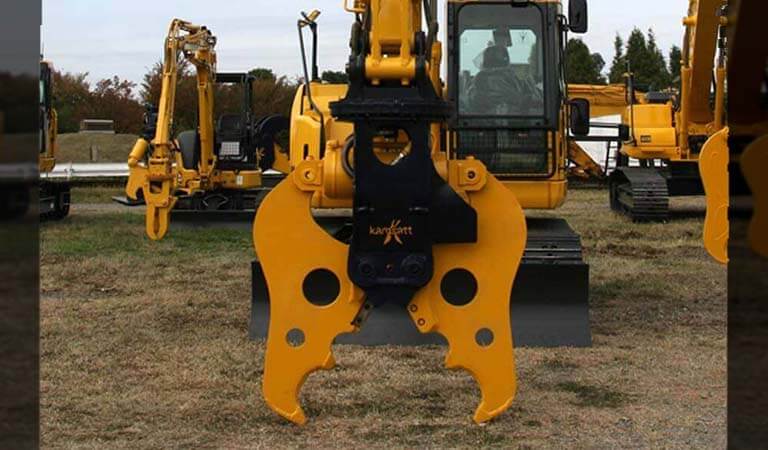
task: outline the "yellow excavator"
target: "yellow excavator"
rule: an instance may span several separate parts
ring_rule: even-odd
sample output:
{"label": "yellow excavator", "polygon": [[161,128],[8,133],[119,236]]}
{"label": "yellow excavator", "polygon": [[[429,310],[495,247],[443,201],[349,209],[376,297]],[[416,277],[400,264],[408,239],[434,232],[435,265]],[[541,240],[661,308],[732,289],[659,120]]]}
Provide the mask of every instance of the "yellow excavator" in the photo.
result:
{"label": "yellow excavator", "polygon": [[[720,158],[728,153],[727,142],[728,132],[725,113],[727,0],[690,0],[688,14],[683,21],[685,28],[680,75],[681,87],[679,95],[649,91],[645,96],[646,104],[632,103],[623,111],[622,122],[629,130],[628,138],[622,144],[616,170],[611,173],[609,180],[611,208],[637,221],[666,221],[669,216],[669,196],[704,195],[702,177],[709,169],[711,160]],[[727,236],[727,229],[723,229],[725,222],[718,220],[718,227],[705,227],[705,243],[715,258],[724,262],[724,246],[712,243]],[[728,206],[708,204],[708,209],[724,217]],[[709,201],[728,199],[724,196],[708,196]],[[629,89],[634,90],[631,73],[628,80]],[[630,161],[638,161],[638,166],[631,166]],[[714,176],[722,178],[723,172]],[[708,223],[714,223],[710,217]]]}
{"label": "yellow excavator", "polygon": [[[728,31],[729,63],[728,84],[739,88],[729,90],[728,99],[730,155],[725,155],[712,163],[712,191],[707,190],[708,218],[710,214],[709,206],[714,205],[713,217],[717,218],[716,226],[722,219],[721,210],[723,204],[727,209],[729,196],[734,198],[751,196],[751,202],[746,202],[752,209],[752,216],[746,233],[736,230],[736,238],[745,233],[751,249],[758,255],[768,259],[768,180],[763,171],[768,165],[768,45],[764,39],[756,39],[764,29],[764,19],[768,13],[768,4],[762,1],[742,0],[730,0],[729,13],[730,26]],[[745,270],[744,260],[749,258],[742,255],[736,270]],[[759,272],[759,264],[746,269],[748,273]],[[718,245],[727,245],[727,241],[717,240]],[[728,228],[724,228],[727,239]],[[707,174],[702,170],[702,178]],[[723,172],[726,178],[722,182]]]}
{"label": "yellow excavator", "polygon": [[[40,114],[40,136],[39,173],[43,175],[52,172],[56,164],[57,128],[58,124],[56,110],[52,107],[53,73],[53,65],[49,61],[41,60],[40,67],[40,100],[39,104]],[[70,207],[70,184],[65,181],[53,181],[44,177],[40,180],[39,199],[39,211],[41,220],[57,220],[62,219],[68,215]]]}
{"label": "yellow excavator", "polygon": [[[264,172],[269,169],[287,170],[287,157],[277,142],[280,134],[287,131],[288,119],[277,115],[257,119],[252,112],[252,92],[253,76],[243,73],[216,73],[216,38],[208,28],[177,19],[173,19],[165,43],[162,88],[158,109],[148,108],[143,132],[128,157],[129,177],[125,191],[128,199],[135,202],[141,200],[146,204],[146,234],[153,240],[163,239],[168,230],[171,210],[180,205],[192,210],[215,210],[255,208],[262,195]],[[176,133],[173,122],[178,73],[178,61],[182,56],[196,68],[199,124],[196,130],[187,130]],[[225,114],[214,120],[214,96],[216,83],[240,84],[244,93],[243,108],[239,112]]]}
{"label": "yellow excavator", "polygon": [[[533,253],[523,208],[555,208],[564,201],[567,189],[568,124],[575,135],[589,132],[589,103],[583,100],[567,101],[563,63],[565,33],[587,31],[586,1],[572,0],[567,20],[558,1],[448,0],[447,5],[448,86],[439,79],[443,45],[438,39],[437,0],[355,0],[343,6],[353,17],[347,85],[323,84],[316,79],[316,60],[310,77],[304,57],[305,82],[296,93],[290,128],[290,174],[268,194],[257,211],[252,234],[269,297],[269,321],[262,393],[271,409],[298,425],[307,421],[298,399],[301,386],[312,371],[334,367],[331,346],[340,334],[357,332],[376,311],[393,305],[409,315],[419,333],[440,333],[449,343],[446,367],[467,369],[480,385],[481,399],[473,420],[483,423],[504,412],[514,400],[516,381],[510,312],[510,293],[521,280],[518,271],[525,253]],[[313,209],[351,208],[349,234],[332,236],[313,218]],[[318,11],[301,17],[298,30],[310,28],[316,41]],[[550,260],[558,260],[558,251],[549,249]]]}

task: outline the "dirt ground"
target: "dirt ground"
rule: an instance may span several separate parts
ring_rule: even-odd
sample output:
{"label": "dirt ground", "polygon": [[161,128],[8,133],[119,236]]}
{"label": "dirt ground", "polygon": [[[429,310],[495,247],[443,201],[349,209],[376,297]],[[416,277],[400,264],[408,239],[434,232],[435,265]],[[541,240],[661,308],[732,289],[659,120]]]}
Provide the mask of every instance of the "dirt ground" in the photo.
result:
{"label": "dirt ground", "polygon": [[486,426],[475,426],[470,419],[480,395],[468,373],[442,369],[443,347],[416,348],[335,346],[337,368],[311,375],[301,394],[310,422],[302,428],[284,422],[263,403],[260,390],[264,345],[248,340],[251,240],[248,230],[172,228],[166,240],[155,244],[144,237],[141,211],[85,203],[106,203],[114,188],[74,193],[75,204],[68,220],[43,225],[41,281],[41,384],[42,446],[50,448],[158,448],[394,447],[617,448],[726,448],[726,269],[707,258],[700,239],[703,205],[702,199],[673,200],[673,220],[666,224],[634,224],[609,212],[605,191],[573,190],[566,206],[552,215],[563,215],[582,236],[586,258],[591,266],[591,316],[594,346],[587,349],[516,349],[519,394],[510,410]]}

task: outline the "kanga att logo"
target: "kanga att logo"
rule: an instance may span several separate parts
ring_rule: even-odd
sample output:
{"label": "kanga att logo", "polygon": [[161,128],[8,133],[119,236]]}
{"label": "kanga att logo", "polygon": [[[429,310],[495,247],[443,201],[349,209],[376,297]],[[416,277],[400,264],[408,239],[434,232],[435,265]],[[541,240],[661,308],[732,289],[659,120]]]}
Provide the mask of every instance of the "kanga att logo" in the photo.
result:
{"label": "kanga att logo", "polygon": [[402,220],[392,220],[391,224],[387,227],[378,227],[370,226],[369,231],[369,235],[374,236],[385,236],[383,245],[387,245],[394,241],[401,245],[403,244],[401,236],[413,236],[413,231],[411,226],[400,226]]}

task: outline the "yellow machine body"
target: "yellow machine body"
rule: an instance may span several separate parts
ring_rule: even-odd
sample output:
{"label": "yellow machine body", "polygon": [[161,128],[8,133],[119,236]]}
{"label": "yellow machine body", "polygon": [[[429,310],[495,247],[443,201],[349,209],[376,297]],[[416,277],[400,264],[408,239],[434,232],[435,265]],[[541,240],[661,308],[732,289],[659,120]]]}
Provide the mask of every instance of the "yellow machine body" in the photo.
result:
{"label": "yellow machine body", "polygon": [[44,140],[39,157],[39,173],[49,173],[55,168],[56,161],[58,123],[58,118],[56,110],[50,104],[50,93],[52,81],[53,64],[47,61],[41,61],[41,102],[44,106],[44,120],[41,126],[45,128],[42,134]]}
{"label": "yellow machine body", "polygon": [[[126,187],[126,194],[130,199],[137,200],[140,190],[146,205],[146,233],[149,238],[155,240],[162,239],[168,230],[170,214],[180,195],[191,195],[199,192],[220,189],[246,190],[260,187],[262,183],[262,171],[258,168],[254,170],[220,170],[214,150],[214,88],[216,69],[215,36],[204,26],[200,26],[176,18],[171,23],[165,45],[162,87],[154,136],[139,137],[128,158],[129,177]],[[197,78],[200,155],[197,167],[185,168],[179,144],[172,135],[178,72],[178,62],[180,55],[193,64]],[[275,165],[283,164],[287,158],[275,151],[278,160]]]}
{"label": "yellow machine body", "polygon": [[[649,171],[654,171],[655,160],[678,166],[696,165],[708,199],[703,235],[704,247],[719,262],[727,261],[725,240],[728,233],[728,185],[727,181],[728,147],[728,132],[725,113],[726,65],[725,31],[728,25],[728,18],[722,13],[728,5],[728,0],[689,0],[688,15],[682,20],[685,28],[680,75],[680,92],[663,99],[650,100],[650,94],[646,94],[646,102],[633,102],[622,112],[622,123],[630,129],[629,139],[622,144],[621,151],[624,156],[650,165]],[[657,187],[649,186],[637,189],[639,195]],[[714,107],[710,104],[714,78]],[[640,204],[639,200],[633,199],[632,205]],[[612,199],[616,195],[612,186]]]}
{"label": "yellow machine body", "polygon": [[[736,88],[730,90],[728,94],[730,135],[738,142],[732,149],[732,170],[741,172],[749,192],[738,190],[732,196],[747,198],[751,196],[752,215],[749,225],[747,236],[751,250],[756,254],[768,259],[768,179],[765,175],[765,169],[768,165],[768,110],[766,106],[765,69],[768,62],[768,41],[754,38],[762,33],[765,27],[764,21],[768,10],[768,3],[742,0],[730,0],[728,14],[731,25],[728,30],[729,83]],[[738,180],[738,173],[731,173],[732,179]]]}
{"label": "yellow machine body", "polygon": [[45,176],[53,171],[56,165],[58,128],[58,116],[53,104],[54,72],[53,63],[41,59],[40,63],[39,100],[40,121],[39,125],[40,137],[40,142],[38,160],[38,168],[41,175],[38,194],[39,216],[41,221],[56,220],[61,220],[69,214],[70,206],[70,183],[65,180],[53,180]]}
{"label": "yellow machine body", "polygon": [[[718,32],[727,25],[727,18],[719,15],[728,0],[689,0],[689,11],[683,22],[685,29],[681,70],[681,89],[678,109],[671,100],[663,104],[633,104],[627,107],[622,115],[622,122],[630,127],[631,139],[623,144],[622,150],[627,156],[637,159],[659,159],[696,162],[699,154],[691,150],[689,137],[694,136],[711,136],[725,128],[724,106],[726,82],[726,58],[720,57],[715,68]],[[710,97],[714,69],[715,79],[715,107],[710,107]]]}
{"label": "yellow machine body", "polygon": [[582,98],[588,100],[590,104],[590,116],[594,118],[615,115],[620,115],[624,113],[629,105],[633,101],[639,104],[645,104],[646,101],[644,96],[637,92],[631,101],[629,97],[630,93],[625,84],[592,85],[576,84],[568,84],[568,95],[570,99]]}
{"label": "yellow machine body", "polygon": [[[314,82],[310,86],[312,98],[323,117],[326,142],[324,162],[324,170],[338,175],[327,180],[328,186],[321,192],[316,193],[312,202],[313,208],[350,208],[352,201],[352,180],[344,175],[341,155],[345,142],[353,133],[352,123],[335,120],[330,114],[329,103],[343,98],[347,92],[347,85],[335,84],[326,84]],[[515,179],[513,174],[495,174],[506,187],[512,191],[524,209],[556,209],[564,203],[567,195],[567,173],[565,169],[569,150],[563,150],[564,143],[560,133],[550,133],[548,142],[555,156],[551,162],[554,173],[549,177],[537,179]],[[319,115],[311,109],[305,90],[298,88],[292,109],[290,144],[290,165],[291,171],[307,157],[319,158],[320,128]],[[595,167],[602,172],[599,167],[584,150],[579,148],[573,150],[573,157],[581,163],[582,167]],[[449,131],[435,127],[435,139],[440,140],[440,133],[444,133],[447,139],[451,139]],[[392,152],[383,150],[379,153],[382,158],[392,157]],[[574,141],[568,141],[569,148],[579,147]]]}

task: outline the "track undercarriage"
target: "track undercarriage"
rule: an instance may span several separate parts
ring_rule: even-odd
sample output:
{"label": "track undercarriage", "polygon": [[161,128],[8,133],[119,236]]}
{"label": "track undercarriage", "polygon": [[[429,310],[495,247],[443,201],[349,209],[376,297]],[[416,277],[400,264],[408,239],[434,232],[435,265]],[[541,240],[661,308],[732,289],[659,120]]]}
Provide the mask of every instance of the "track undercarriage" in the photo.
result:
{"label": "track undercarriage", "polygon": [[40,221],[60,220],[64,218],[69,214],[70,204],[70,186],[68,183],[44,181],[40,181],[39,202]]}
{"label": "track undercarriage", "polygon": [[609,192],[611,209],[627,216],[635,222],[661,222],[669,219],[669,198],[675,196],[689,196],[704,195],[704,191],[698,171],[698,167],[695,163],[671,163],[662,167],[617,167],[609,177]]}

